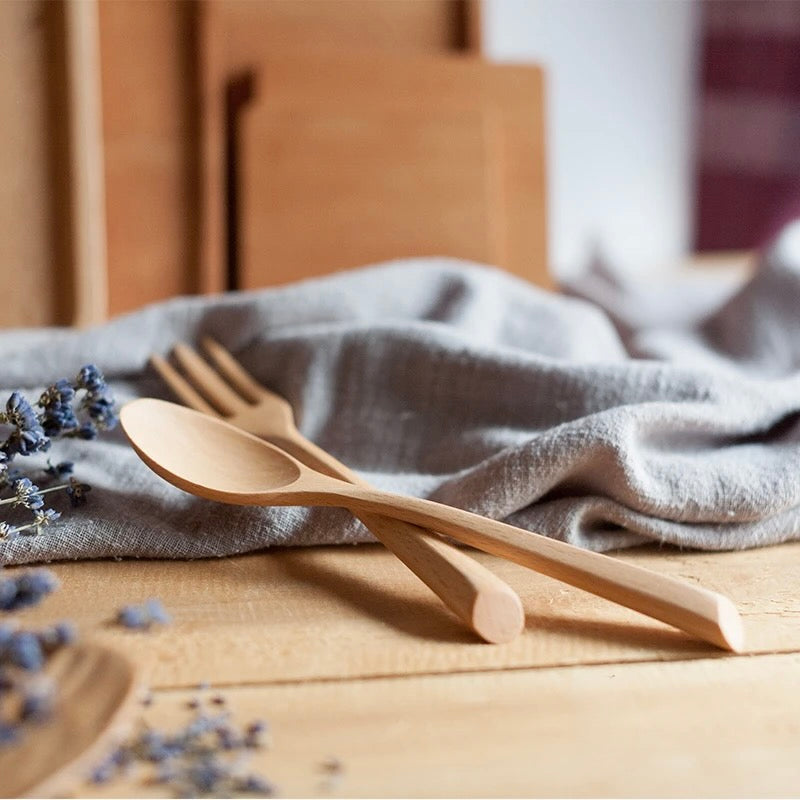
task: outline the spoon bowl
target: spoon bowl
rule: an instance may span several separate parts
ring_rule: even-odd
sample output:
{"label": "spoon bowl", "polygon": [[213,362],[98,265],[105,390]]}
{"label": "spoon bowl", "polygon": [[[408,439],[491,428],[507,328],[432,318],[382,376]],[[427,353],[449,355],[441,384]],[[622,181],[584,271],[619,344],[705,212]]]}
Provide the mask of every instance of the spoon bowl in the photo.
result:
{"label": "spoon bowl", "polygon": [[[228,503],[246,505],[267,504],[270,493],[284,490],[298,482],[304,469],[296,460],[280,449],[253,435],[232,427],[224,422],[164,401],[145,399],[126,404],[121,413],[122,426],[140,458],[161,477],[188,492]],[[254,496],[264,497],[265,503],[254,502]],[[237,436],[230,436],[233,429]]]}
{"label": "spoon bowl", "polygon": [[721,595],[654,572],[462,510],[421,499],[382,492],[329,477],[303,465],[278,448],[219,419],[168,402],[144,398],[125,405],[120,414],[121,425],[137,453],[158,474],[176,486],[200,497],[243,505],[301,505],[342,506],[357,512],[373,512],[444,533],[463,543],[510,560],[680,628],[722,648],[738,651],[744,646],[741,620],[731,601]]}

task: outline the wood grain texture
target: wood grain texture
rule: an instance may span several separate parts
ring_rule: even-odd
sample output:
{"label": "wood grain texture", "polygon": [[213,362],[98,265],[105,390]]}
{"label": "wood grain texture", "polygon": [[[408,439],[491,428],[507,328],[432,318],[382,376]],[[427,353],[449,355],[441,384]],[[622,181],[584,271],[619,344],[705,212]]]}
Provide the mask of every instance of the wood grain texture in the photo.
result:
{"label": "wood grain texture", "polygon": [[[270,721],[273,745],[268,751],[256,751],[249,766],[274,781],[284,797],[792,797],[800,783],[800,695],[799,691],[800,656],[793,654],[757,658],[633,664],[350,681],[299,683],[226,690],[227,706],[242,723],[260,717]],[[186,704],[194,692],[160,692],[145,718],[169,731],[188,721]],[[79,787],[80,797],[157,797],[161,790],[145,783],[141,776],[101,787]],[[337,778],[323,768],[334,757],[342,764]]]}
{"label": "wood grain texture", "polygon": [[194,6],[190,3],[153,2],[143,3],[130,0],[100,3],[99,11],[106,180],[109,311],[114,314],[169,297],[195,292],[198,285],[199,174],[198,81],[194,59]]}
{"label": "wood grain texture", "polygon": [[395,52],[407,55],[466,49],[470,4],[461,0],[310,0],[287,2],[283,0],[236,0],[236,2],[219,2],[217,12],[220,16],[220,34],[230,40],[231,67],[240,69],[262,56],[265,52],[330,49],[343,53],[368,48]]}
{"label": "wood grain texture", "polygon": [[[473,553],[519,593],[526,613],[527,627],[513,643],[488,647],[466,632],[415,577],[380,546],[280,549],[238,557],[196,561],[105,561],[53,564],[63,588],[39,607],[19,612],[20,620],[43,624],[54,616],[75,618],[87,639],[110,645],[140,662],[153,686],[189,687],[207,679],[221,685],[524,668],[619,662],[684,660],[714,656],[726,660],[719,650],[641,615],[491,556]],[[619,553],[619,559],[706,586],[730,596],[744,617],[749,654],[800,651],[800,543],[760,550],[724,553],[688,553],[669,549],[647,548]],[[118,609],[126,603],[139,602],[151,596],[160,597],[175,619],[172,626],[146,634],[121,629],[112,624]]]}
{"label": "wood grain texture", "polygon": [[101,323],[108,317],[108,290],[103,125],[101,98],[100,43],[97,0],[69,0],[65,5],[65,21],[69,99],[69,106],[72,220],[74,307],[73,323],[81,328]]}
{"label": "wood grain texture", "polygon": [[243,219],[239,230],[241,286],[247,288],[288,283],[294,280],[404,256],[423,255],[462,255],[480,262],[492,263],[499,255],[495,240],[493,215],[496,203],[491,157],[494,145],[482,115],[431,114],[424,111],[382,114],[371,109],[333,114],[315,111],[281,113],[272,109],[268,103],[247,113],[242,133],[243,151],[241,178]]}
{"label": "wood grain texture", "polygon": [[542,75],[535,67],[487,64],[478,59],[440,56],[398,57],[376,54],[343,56],[261,57],[255,100],[244,110],[240,131],[240,159],[237,168],[240,215],[238,260],[242,288],[252,288],[399,257],[446,255],[499,265],[542,286],[552,286],[546,267]]}
{"label": "wood grain texture", "polygon": [[0,315],[0,326],[33,326],[69,322],[71,313],[69,281],[71,261],[69,234],[70,220],[66,181],[69,163],[66,130],[63,67],[63,19],[58,5],[41,1],[5,0],[0,6],[0,163],[0,272],[4,288],[4,301]]}

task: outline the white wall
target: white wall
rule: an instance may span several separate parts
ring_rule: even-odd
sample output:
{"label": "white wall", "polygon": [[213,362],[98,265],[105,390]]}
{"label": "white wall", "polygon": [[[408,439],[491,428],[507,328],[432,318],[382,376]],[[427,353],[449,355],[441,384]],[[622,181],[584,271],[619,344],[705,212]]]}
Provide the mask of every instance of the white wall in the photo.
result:
{"label": "white wall", "polygon": [[546,67],[548,103],[549,232],[552,267],[558,276],[570,277],[583,270],[594,246],[622,273],[640,277],[686,255],[691,243],[693,173],[692,167],[698,7],[690,0],[484,0],[484,40],[487,57],[502,61],[534,61]]}

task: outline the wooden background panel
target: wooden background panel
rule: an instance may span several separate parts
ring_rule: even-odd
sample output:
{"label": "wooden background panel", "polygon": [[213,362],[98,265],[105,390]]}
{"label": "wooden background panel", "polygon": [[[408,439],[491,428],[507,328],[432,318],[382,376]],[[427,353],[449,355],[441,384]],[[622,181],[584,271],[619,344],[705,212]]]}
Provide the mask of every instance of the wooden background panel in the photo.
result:
{"label": "wooden background panel", "polygon": [[332,49],[344,53],[366,48],[395,51],[408,55],[467,49],[476,44],[470,40],[476,33],[472,17],[478,13],[475,4],[461,0],[306,0],[301,2],[282,0],[213,0],[205,4],[207,12],[216,15],[216,33],[225,48],[226,69],[234,71],[244,69],[267,53],[290,52],[306,49]]}
{"label": "wooden background panel", "polygon": [[[313,52],[273,56],[267,51],[254,65],[257,71],[256,96],[264,98],[274,110],[284,109],[311,108],[318,111],[335,111],[355,101],[363,108],[406,110],[412,104],[421,109],[448,111],[491,108],[529,116],[535,122],[543,118],[543,78],[541,69],[533,65],[495,64],[476,58],[451,54],[404,56],[368,49],[353,53]],[[341,87],[353,87],[354,99],[343,92]]]}
{"label": "wooden background panel", "polygon": [[491,263],[498,254],[491,231],[497,206],[503,201],[491,172],[495,165],[493,144],[481,112],[444,115],[426,111],[398,113],[343,110],[340,115],[317,115],[313,112],[273,113],[268,103],[251,107],[243,118],[241,162],[240,287],[247,288],[291,282],[299,273],[306,277],[406,256],[446,254]]}
{"label": "wooden background panel", "polygon": [[526,277],[542,288],[557,289],[548,262],[547,224],[548,210],[545,159],[544,122],[532,125],[529,116],[544,111],[543,83],[540,76],[530,88],[531,107],[527,115],[522,104],[515,105],[516,113],[505,115],[502,126],[498,126],[497,135],[501,151],[500,158],[501,180],[505,189],[502,198],[502,213],[497,214],[499,224],[505,225],[505,229],[498,232],[498,239],[507,243],[507,249],[498,263],[506,265],[514,274]]}
{"label": "wooden background panel", "polygon": [[[109,313],[114,314],[177,294],[220,290],[228,287],[225,240],[224,118],[227,87],[236,74],[268,51],[324,48],[342,51],[364,46],[408,53],[463,49],[477,42],[478,3],[461,0],[342,0],[211,2],[142,2],[117,0],[98,4],[105,156]],[[0,167],[7,178],[0,190],[0,253],[15,302],[7,303],[0,325],[25,325],[72,322],[75,312],[73,262],[78,255],[71,204],[69,141],[64,4],[39,0],[8,0],[0,5],[0,104],[7,113],[0,134]]]}
{"label": "wooden background panel", "polygon": [[[242,288],[252,288],[390,258],[441,255],[471,259],[501,266],[543,287],[553,286],[547,269],[542,74],[535,66],[492,65],[477,59],[452,56],[397,57],[392,54],[361,54],[341,56],[266,57],[259,62],[253,101],[244,111],[240,127],[240,157],[237,163],[238,232],[237,243]],[[451,146],[423,154],[415,150],[413,137],[432,136],[438,125]],[[291,199],[294,203],[277,226],[270,222],[271,215]],[[482,181],[467,187],[462,178],[481,164]],[[312,116],[320,134],[315,141],[303,135]],[[412,188],[400,197],[401,175],[410,176]],[[366,133],[384,121],[380,135],[365,143]],[[452,191],[426,193],[426,185],[448,186]],[[469,154],[464,143],[480,138],[482,145]],[[350,142],[341,137],[346,125]],[[474,207],[483,207],[478,219]]]}
{"label": "wooden background panel", "polygon": [[70,262],[67,141],[64,120],[64,43],[61,34],[63,15],[58,4],[37,0],[7,0],[0,4],[0,175],[0,269],[4,290],[4,300],[0,314],[0,326],[31,326],[69,322],[71,313],[69,284]]}
{"label": "wooden background panel", "polygon": [[[199,49],[202,120],[202,191],[200,287],[205,291],[218,291],[228,285],[238,285],[238,249],[236,240],[238,205],[235,190],[238,114],[248,98],[246,76],[260,78],[265,57],[291,57],[318,52],[348,54],[361,51],[392,52],[402,56],[451,52],[480,52],[480,0],[305,0],[296,3],[283,0],[238,0],[234,2],[207,0],[199,5]],[[293,77],[305,91],[305,76],[296,73]]]}
{"label": "wooden background panel", "polygon": [[[298,3],[275,0],[140,3],[134,0],[117,0],[98,4],[105,158],[109,308],[111,315],[176,294],[226,289],[224,137],[226,90],[238,71],[248,68],[266,52],[324,48],[341,51],[364,47],[410,53],[475,49],[479,38],[478,3],[467,0],[310,0]],[[0,135],[0,168],[6,178],[0,190],[0,255],[14,302],[8,303],[0,319],[2,326],[71,322],[77,312],[73,298],[77,290],[72,264],[79,255],[71,202],[69,136],[64,4],[39,0],[8,0],[0,6],[0,104],[6,112]]]}
{"label": "wooden background panel", "polygon": [[198,82],[195,61],[194,4],[177,2],[139,2],[132,0],[99,3],[105,152],[109,311],[114,314],[175,295],[195,292],[198,288],[199,158]]}

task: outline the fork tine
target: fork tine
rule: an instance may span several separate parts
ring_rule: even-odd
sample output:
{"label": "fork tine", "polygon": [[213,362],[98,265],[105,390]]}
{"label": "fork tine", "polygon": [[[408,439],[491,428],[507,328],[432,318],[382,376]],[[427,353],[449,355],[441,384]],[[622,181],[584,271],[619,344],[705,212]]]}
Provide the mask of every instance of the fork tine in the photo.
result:
{"label": "fork tine", "polygon": [[219,413],[229,416],[242,409],[246,404],[246,400],[234,391],[210,365],[202,359],[196,351],[184,343],[177,343],[173,349],[173,355],[200,392]]}
{"label": "fork tine", "polygon": [[150,363],[164,381],[181,401],[191,408],[215,416],[220,416],[193,388],[167,361],[160,356],[153,354],[149,358]]}
{"label": "fork tine", "polygon": [[210,337],[204,337],[201,341],[202,346],[217,368],[236,389],[251,402],[257,402],[264,393],[264,388],[248,373],[244,369],[224,347]]}

